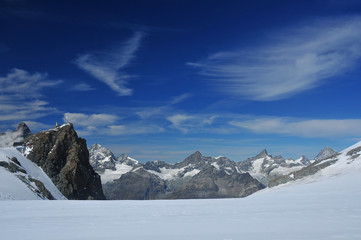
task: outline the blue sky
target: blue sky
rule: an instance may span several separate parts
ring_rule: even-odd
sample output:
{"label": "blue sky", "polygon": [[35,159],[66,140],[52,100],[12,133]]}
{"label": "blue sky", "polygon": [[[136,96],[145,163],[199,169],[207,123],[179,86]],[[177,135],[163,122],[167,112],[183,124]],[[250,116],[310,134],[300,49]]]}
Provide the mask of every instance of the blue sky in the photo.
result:
{"label": "blue sky", "polygon": [[303,154],[312,159],[326,144],[339,151],[360,140],[361,132],[361,31],[361,3],[357,1],[204,1],[48,1],[0,0],[0,131],[12,129],[21,121],[26,121],[33,132],[53,127],[55,123],[72,122],[80,136],[85,138],[89,144],[99,143],[109,148],[116,154],[125,153],[141,161],[157,160],[176,162],[197,150],[208,156],[226,156],[235,161],[243,160],[267,148],[270,154],[296,158]]}

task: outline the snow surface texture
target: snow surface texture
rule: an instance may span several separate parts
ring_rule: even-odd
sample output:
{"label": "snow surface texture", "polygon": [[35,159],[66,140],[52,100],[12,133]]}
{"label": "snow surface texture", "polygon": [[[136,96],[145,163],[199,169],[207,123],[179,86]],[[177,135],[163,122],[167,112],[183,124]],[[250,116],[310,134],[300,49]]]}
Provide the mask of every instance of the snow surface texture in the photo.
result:
{"label": "snow surface texture", "polygon": [[361,142],[341,152],[338,162],[314,175],[301,180],[260,191],[246,198],[236,199],[127,201],[0,201],[0,222],[2,239],[34,239],[38,240],[77,239],[165,239],[230,240],[243,239],[262,240],[266,239],[289,240],[300,240],[361,239],[361,202],[361,160],[360,151],[349,152],[361,146]]}
{"label": "snow surface texture", "polygon": [[[0,161],[11,162],[10,158],[15,157],[20,163],[22,168],[26,170],[26,174],[20,172],[14,173],[9,172],[4,168],[0,167],[0,200],[6,200],[10,199],[15,200],[31,200],[42,199],[28,188],[16,175],[21,175],[25,177],[29,176],[42,182],[55,199],[66,199],[60,192],[56,187],[48,176],[44,173],[42,169],[32,162],[26,158],[15,148],[10,148],[0,148]],[[31,185],[37,190],[36,184]]]}

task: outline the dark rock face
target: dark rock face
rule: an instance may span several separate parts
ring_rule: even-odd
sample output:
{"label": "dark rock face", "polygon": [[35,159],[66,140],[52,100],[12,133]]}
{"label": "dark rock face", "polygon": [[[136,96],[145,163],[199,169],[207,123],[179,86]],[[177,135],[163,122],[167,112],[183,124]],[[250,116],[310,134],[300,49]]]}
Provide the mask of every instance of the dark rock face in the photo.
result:
{"label": "dark rock face", "polygon": [[46,131],[41,132],[31,135],[25,139],[25,144],[33,149],[31,151],[26,157],[42,168],[46,174],[50,177],[62,194],[69,199],[106,199],[103,193],[99,175],[93,170],[89,163],[89,153],[84,139],[78,137],[74,129],[72,124],[65,124],[65,125]]}
{"label": "dark rock face", "polygon": [[[15,156],[10,159],[11,158],[8,159],[12,161],[10,162],[0,161],[0,167],[2,167],[6,169],[10,172],[15,174],[15,176],[19,179],[32,191],[41,198],[43,199],[54,200],[54,198],[48,189],[44,186],[43,182],[33,178],[29,175],[28,176],[26,171],[23,167],[22,168],[20,163]],[[35,187],[30,183],[35,183],[36,187]]]}
{"label": "dark rock face", "polygon": [[193,177],[188,183],[182,186],[169,196],[169,198],[174,199],[183,199],[216,198],[230,198],[245,197],[266,187],[247,173],[234,173],[230,174],[223,170],[218,170],[213,167],[208,167],[202,171],[198,174]]}
{"label": "dark rock face", "polygon": [[198,151],[196,151],[196,152],[186,158],[186,159],[179,163],[176,163],[174,166],[174,168],[181,168],[191,164],[198,165],[196,166],[204,165],[205,162],[204,161],[202,154]]}
{"label": "dark rock face", "polygon": [[167,169],[171,168],[171,166],[165,162],[163,161],[149,161],[144,164],[143,168],[147,170],[151,170],[161,173],[160,168],[169,168]]}
{"label": "dark rock face", "polygon": [[121,176],[119,179],[112,182],[104,185],[104,191],[107,198],[112,200],[118,199],[122,200],[125,199],[142,200],[159,199],[163,197],[165,193],[166,186],[164,181],[157,176],[151,174],[142,168],[140,168],[134,171],[129,172]]}
{"label": "dark rock face", "polygon": [[29,177],[29,181],[32,182],[34,182],[37,187],[39,190],[38,194],[42,194],[42,196],[43,196],[50,200],[54,200],[54,198],[50,192],[50,191],[47,190],[43,183],[43,182],[40,181],[36,179]]}
{"label": "dark rock face", "polygon": [[4,167],[5,168],[12,173],[21,172],[26,174],[26,172],[22,167],[21,169],[20,164],[16,164],[12,162],[9,163],[4,161],[0,161],[0,167]]}

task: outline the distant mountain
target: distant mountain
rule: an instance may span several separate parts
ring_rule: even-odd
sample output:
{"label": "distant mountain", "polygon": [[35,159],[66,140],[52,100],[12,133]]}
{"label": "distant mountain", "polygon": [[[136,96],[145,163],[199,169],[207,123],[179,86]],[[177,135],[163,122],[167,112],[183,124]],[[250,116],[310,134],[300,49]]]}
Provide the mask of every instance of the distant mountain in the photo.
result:
{"label": "distant mountain", "polygon": [[238,168],[243,171],[248,172],[252,176],[261,182],[268,187],[269,182],[274,179],[300,169],[311,164],[310,160],[306,157],[302,156],[298,159],[295,160],[291,159],[286,159],[281,156],[275,156],[269,155],[266,148],[254,157],[248,159],[237,164]]}
{"label": "distant mountain", "polygon": [[143,164],[137,163],[129,172],[121,174],[120,178],[111,182],[106,182],[103,186],[106,197],[110,199],[162,199],[166,198],[170,199],[189,198],[213,198],[236,197],[245,197],[265,187],[264,185],[260,183],[249,175],[238,170],[234,162],[224,157],[213,158],[204,156],[198,151],[187,157],[184,161],[174,164],[170,164],[160,161],[153,161]]}
{"label": "distant mountain", "polygon": [[47,199],[51,200],[56,199],[66,199],[40,167],[37,166],[25,157],[15,148],[7,147],[9,148],[0,148],[0,182],[2,183],[0,186],[0,200],[30,200]]}
{"label": "distant mountain", "polygon": [[[158,194],[153,194],[151,199],[164,198],[194,198],[217,197],[242,197],[248,194],[246,183],[252,183],[251,192],[261,189],[269,184],[276,179],[302,169],[310,165],[316,160],[310,161],[307,157],[303,156],[295,160],[291,159],[286,159],[281,156],[271,156],[265,149],[255,156],[244,161],[239,162],[235,162],[225,157],[208,157],[204,156],[198,151],[192,154],[182,161],[174,164],[170,164],[162,161],[152,161],[142,164],[128,156],[124,155],[116,159],[112,153],[107,149],[95,145],[90,148],[91,159],[98,157],[96,161],[91,160],[92,165],[101,176],[105,194],[112,199],[125,199],[130,195],[116,189],[125,184],[129,184],[129,180],[132,176],[134,182],[139,181],[150,187],[142,190],[152,190],[151,185],[144,183],[144,179],[148,179],[153,184],[158,183],[158,186],[152,185],[154,189],[161,189]],[[331,148],[327,147],[317,156],[325,157],[336,153]],[[149,199],[144,195],[140,194],[137,199]],[[139,190],[133,183],[133,191]],[[247,179],[244,174],[250,175]],[[119,194],[112,194],[116,191]],[[259,180],[254,183],[254,179]],[[116,180],[116,184],[112,181]],[[127,189],[127,193],[131,190]]]}
{"label": "distant mountain", "polygon": [[317,161],[326,159],[339,153],[337,152],[328,146],[325,147],[325,148],[320,151],[314,159],[315,160]]}
{"label": "distant mountain", "polygon": [[166,189],[166,182],[159,177],[147,171],[142,167],[138,167],[124,174],[122,174],[120,178],[115,180],[111,182],[106,183],[103,188],[107,199],[114,200],[120,200],[118,199],[126,200],[130,199],[135,200],[140,200],[161,199],[165,197]]}
{"label": "distant mountain", "polygon": [[116,158],[112,152],[108,149],[98,144],[93,144],[89,149],[89,161],[94,170],[100,175],[102,184],[118,179],[122,175],[130,171],[135,167],[140,166],[139,162],[137,160],[133,159],[128,156],[124,154]]}
{"label": "distant mountain", "polygon": [[175,199],[182,199],[205,198],[232,198],[245,197],[266,187],[261,183],[255,179],[248,173],[244,173],[234,172],[230,173],[225,169],[220,168],[219,170],[215,167],[211,165],[206,165],[200,172],[193,177],[191,179],[188,183],[182,185],[173,192],[168,198]]}
{"label": "distant mountain", "polygon": [[225,157],[205,157],[198,151],[192,154],[182,161],[174,164],[169,164],[162,161],[152,161],[142,164],[126,155],[123,155],[115,159],[114,155],[107,149],[97,144],[89,148],[91,163],[95,169],[101,176],[104,192],[107,198],[112,199],[153,199],[176,198],[200,198],[233,197],[244,197],[265,187],[246,172],[240,171],[236,163]]}
{"label": "distant mountain", "polygon": [[0,147],[6,147],[22,145],[24,141],[24,139],[30,135],[31,135],[31,132],[29,128],[26,124],[25,122],[21,122],[18,126],[14,131],[9,131],[1,133],[0,134]]}
{"label": "distant mountain", "polygon": [[25,139],[27,137],[32,134],[30,129],[26,124],[25,122],[20,122],[18,126],[18,127],[13,131],[19,133],[19,137],[20,136]]}

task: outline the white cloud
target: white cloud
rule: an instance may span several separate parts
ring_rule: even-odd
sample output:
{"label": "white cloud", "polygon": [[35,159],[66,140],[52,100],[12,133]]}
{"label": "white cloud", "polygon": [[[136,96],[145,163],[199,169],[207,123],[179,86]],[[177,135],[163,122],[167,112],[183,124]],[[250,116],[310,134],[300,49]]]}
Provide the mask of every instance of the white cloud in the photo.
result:
{"label": "white cloud", "polygon": [[37,97],[41,96],[40,90],[46,87],[53,87],[61,83],[61,80],[53,81],[55,80],[48,80],[48,76],[47,73],[37,73],[31,74],[25,70],[14,68],[4,77],[0,77],[0,93],[7,96],[9,98],[20,98],[22,99],[32,97]]}
{"label": "white cloud", "polygon": [[353,137],[361,135],[361,119],[314,119],[306,120],[294,118],[278,117],[262,117],[258,118],[255,118],[251,120],[239,120],[231,121],[230,125],[249,130],[258,134],[280,134],[294,136],[308,137],[312,138],[317,137]]}
{"label": "white cloud", "polygon": [[136,111],[136,113],[140,118],[145,119],[157,116],[164,117],[164,116],[170,114],[168,113],[172,111],[173,106],[187,99],[191,96],[189,93],[185,93],[172,99],[171,101],[161,106],[155,107],[146,107]]}
{"label": "white cloud", "polygon": [[84,54],[77,58],[75,62],[77,66],[91,75],[95,78],[107,84],[110,88],[116,92],[121,96],[125,96],[132,95],[132,89],[126,87],[127,81],[131,76],[124,72],[124,68],[134,59],[135,53],[138,49],[140,47],[140,43],[145,33],[140,32],[136,32],[133,37],[121,46],[115,49],[109,50],[111,51],[92,54]]}
{"label": "white cloud", "polygon": [[96,89],[92,87],[88,84],[84,83],[81,83],[77,84],[70,88],[70,91],[91,91]]}
{"label": "white cloud", "polygon": [[52,125],[41,123],[42,122],[32,121],[24,121],[29,128],[33,133],[39,131],[41,131],[53,128],[54,126],[55,128],[56,123],[55,121]]}
{"label": "white cloud", "polygon": [[32,74],[24,70],[14,68],[4,77],[0,77],[0,121],[14,121],[12,120],[23,121],[26,119],[36,119],[58,111],[54,108],[49,106],[49,103],[40,99],[44,96],[42,90],[46,88],[58,86],[63,81],[57,80],[49,80],[47,73],[34,73]]}
{"label": "white cloud", "polygon": [[113,125],[109,126],[109,128],[107,132],[110,135],[136,135],[140,134],[157,133],[164,132],[164,128],[158,126],[152,125],[137,125],[132,124],[130,125]]}
{"label": "white cloud", "polygon": [[1,134],[0,137],[0,147],[8,147],[12,146],[14,142],[20,142],[24,140],[24,138],[22,137],[20,132],[14,132],[8,131],[6,132]]}
{"label": "white cloud", "polygon": [[64,122],[70,122],[74,124],[74,125],[83,126],[90,126],[88,127],[97,126],[105,126],[111,124],[112,124],[116,121],[118,117],[114,115],[110,114],[93,114],[73,113],[65,113],[64,116]]}
{"label": "white cloud", "polygon": [[135,135],[151,133],[157,133],[165,131],[163,128],[153,124],[146,123],[141,121],[122,124],[115,124],[120,119],[118,116],[111,114],[94,114],[72,113],[64,113],[64,122],[70,122],[74,124],[76,128],[78,133],[82,136],[97,135],[109,135],[113,136],[120,135]]}
{"label": "white cloud", "polygon": [[190,130],[192,129],[196,129],[199,131],[203,126],[207,125],[211,125],[216,117],[214,116],[208,116],[194,115],[180,114],[176,114],[168,117],[166,119],[172,123],[172,127],[180,130],[184,133],[186,133]]}
{"label": "white cloud", "polygon": [[361,17],[353,17],[334,20],[320,20],[306,26],[297,26],[292,30],[286,30],[275,34],[272,39],[266,39],[267,44],[251,49],[245,49],[229,52],[220,52],[198,62],[187,64],[200,69],[200,74],[212,80],[218,88],[232,94],[240,95],[246,99],[262,101],[269,101],[287,98],[300,92],[320,86],[329,78],[340,75],[356,65],[361,56],[361,36],[358,32],[361,28]]}

